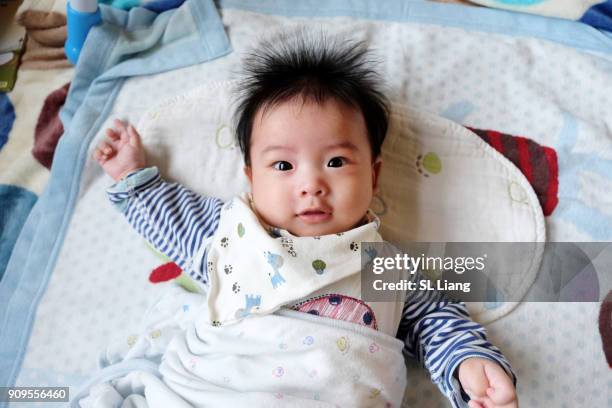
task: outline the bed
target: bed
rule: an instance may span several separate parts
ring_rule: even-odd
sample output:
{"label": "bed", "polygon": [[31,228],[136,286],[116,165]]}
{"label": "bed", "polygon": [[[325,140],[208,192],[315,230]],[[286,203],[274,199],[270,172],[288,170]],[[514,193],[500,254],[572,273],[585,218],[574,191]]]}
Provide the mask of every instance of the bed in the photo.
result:
{"label": "bed", "polygon": [[[612,35],[579,22],[454,4],[391,1],[384,5],[368,0],[313,2],[223,0],[219,2],[188,0],[178,8],[159,14],[139,7],[127,11],[101,6],[104,25],[92,29],[75,70],[63,71],[49,91],[71,80],[69,93],[60,115],[64,128],[47,183],[45,174],[33,188],[40,197],[29,201],[31,209],[16,241],[0,284],[0,386],[68,386],[73,394],[96,369],[101,352],[112,341],[131,338],[150,301],[164,286],[149,282],[150,273],[163,262],[127,225],[106,200],[104,190],[111,182],[90,158],[93,146],[115,116],[137,123],[163,171],[179,179],[193,169],[182,168],[171,153],[164,157],[164,139],[171,130],[164,118],[193,117],[194,102],[203,93],[210,97],[216,87],[233,79],[241,52],[253,44],[259,34],[301,24],[311,25],[368,39],[381,56],[381,66],[394,104],[406,104],[482,132],[482,139],[495,146],[487,137],[522,137],[554,155],[556,166],[547,167],[547,181],[543,188],[530,179],[541,208],[546,241],[603,242],[612,240],[612,80]],[[530,407],[612,406],[612,376],[605,359],[597,326],[599,302],[525,302],[512,307],[486,324],[490,339],[503,351],[517,372],[520,405]],[[448,403],[415,362],[409,362],[409,382],[403,406],[449,407]],[[226,118],[219,118],[211,129],[201,132],[219,147],[214,161],[235,160],[236,150]],[[195,177],[193,184],[213,183],[211,189],[228,195],[246,186],[230,168],[215,179]],[[414,178],[434,179],[438,162],[430,156],[429,164],[416,165]],[[611,287],[609,271],[598,279],[602,299]],[[506,148],[506,158],[512,163],[511,149]],[[224,188],[225,180],[233,180],[231,188]],[[24,126],[33,127],[33,114]],[[432,238],[421,232],[415,237]]]}

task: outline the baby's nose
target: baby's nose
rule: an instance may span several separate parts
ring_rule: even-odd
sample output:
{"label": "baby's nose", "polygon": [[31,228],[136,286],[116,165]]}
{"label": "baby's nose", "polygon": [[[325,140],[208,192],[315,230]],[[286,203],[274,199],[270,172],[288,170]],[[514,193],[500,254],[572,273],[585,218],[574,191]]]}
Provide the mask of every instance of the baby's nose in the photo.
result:
{"label": "baby's nose", "polygon": [[311,195],[316,196],[320,196],[324,195],[324,191],[322,187],[313,187],[311,188],[310,187],[302,189],[301,194],[303,196],[307,196]]}
{"label": "baby's nose", "polygon": [[327,185],[321,175],[317,174],[309,174],[304,177],[300,190],[300,196],[307,196],[311,195],[314,196],[322,196],[328,193],[328,189]]}

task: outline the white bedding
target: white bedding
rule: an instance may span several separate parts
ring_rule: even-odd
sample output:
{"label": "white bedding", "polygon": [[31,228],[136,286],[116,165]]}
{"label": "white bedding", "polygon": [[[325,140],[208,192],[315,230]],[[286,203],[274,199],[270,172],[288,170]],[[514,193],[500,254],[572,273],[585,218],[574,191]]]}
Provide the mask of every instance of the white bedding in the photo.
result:
{"label": "white bedding", "polygon": [[[307,313],[285,310],[273,314],[261,315],[228,324],[222,330],[207,322],[208,308],[202,296],[186,292],[181,287],[169,286],[144,317],[146,328],[133,346],[120,352],[121,344],[108,349],[106,354],[122,360],[121,364],[111,365],[92,376],[89,382],[71,402],[71,406],[87,408],[105,407],[112,401],[117,405],[132,398],[145,400],[148,407],[182,407],[191,405],[220,407],[235,406],[283,407],[288,406],[312,407],[343,406],[352,407],[399,406],[406,383],[406,369],[402,359],[403,342],[383,332],[347,322],[315,317]],[[163,352],[159,370],[149,371],[147,363],[158,360]],[[152,342],[143,338],[153,331],[156,337]],[[164,382],[156,378],[161,374]]]}

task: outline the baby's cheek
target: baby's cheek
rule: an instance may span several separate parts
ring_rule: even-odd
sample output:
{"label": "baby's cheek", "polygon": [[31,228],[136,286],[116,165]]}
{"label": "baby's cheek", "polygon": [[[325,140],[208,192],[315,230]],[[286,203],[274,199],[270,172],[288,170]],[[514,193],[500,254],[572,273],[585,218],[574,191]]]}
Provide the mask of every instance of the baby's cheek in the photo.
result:
{"label": "baby's cheek", "polygon": [[267,191],[258,191],[257,195],[253,191],[255,206],[258,212],[264,219],[267,223],[275,226],[282,227],[286,221],[287,216],[290,212],[288,209],[288,199],[279,192],[278,192],[271,189]]}
{"label": "baby's cheek", "polygon": [[345,195],[345,199],[347,203],[353,210],[358,212],[365,211],[369,205],[372,198],[373,193],[372,189],[371,180],[367,181],[363,179],[360,179],[353,182],[350,188],[346,191]]}

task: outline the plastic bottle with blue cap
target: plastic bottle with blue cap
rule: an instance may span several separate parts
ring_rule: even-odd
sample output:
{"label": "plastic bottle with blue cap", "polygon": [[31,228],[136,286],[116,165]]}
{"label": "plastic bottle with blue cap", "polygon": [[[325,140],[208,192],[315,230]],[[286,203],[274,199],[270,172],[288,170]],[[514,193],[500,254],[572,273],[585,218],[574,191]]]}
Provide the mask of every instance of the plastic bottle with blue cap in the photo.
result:
{"label": "plastic bottle with blue cap", "polygon": [[102,20],[100,10],[98,6],[97,0],[70,0],[67,4],[67,29],[68,33],[65,45],[65,52],[68,59],[71,63],[76,65],[83,45],[90,29],[95,25],[99,24]]}

